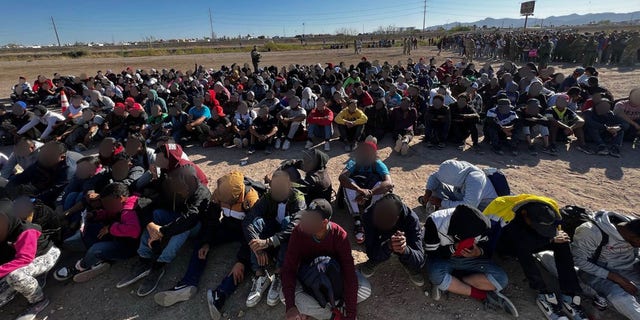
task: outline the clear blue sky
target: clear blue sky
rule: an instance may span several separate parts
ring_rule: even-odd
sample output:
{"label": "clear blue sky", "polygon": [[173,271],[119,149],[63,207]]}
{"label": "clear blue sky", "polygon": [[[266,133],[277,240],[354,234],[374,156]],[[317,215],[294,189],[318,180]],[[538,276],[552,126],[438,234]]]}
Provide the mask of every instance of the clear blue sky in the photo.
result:
{"label": "clear blue sky", "polygon": [[[35,44],[50,44],[56,41],[49,16],[54,16],[62,43],[85,42],[137,41],[149,36],[166,39],[179,38],[200,38],[210,35],[209,15],[207,10],[212,9],[214,31],[218,36],[257,35],[277,36],[310,33],[334,33],[338,28],[372,31],[381,26],[394,25],[398,27],[414,26],[422,28],[423,0],[386,1],[382,0],[282,0],[278,1],[268,0],[253,1],[239,0],[224,1],[184,0],[150,0],[72,1],[68,0],[48,1],[4,1],[0,13],[0,46],[8,43]],[[500,18],[509,17],[517,19],[521,0],[427,0],[427,27],[451,22],[467,22],[479,20],[487,17]],[[535,17],[541,18],[575,13],[631,12],[639,9],[639,0],[537,0]]]}

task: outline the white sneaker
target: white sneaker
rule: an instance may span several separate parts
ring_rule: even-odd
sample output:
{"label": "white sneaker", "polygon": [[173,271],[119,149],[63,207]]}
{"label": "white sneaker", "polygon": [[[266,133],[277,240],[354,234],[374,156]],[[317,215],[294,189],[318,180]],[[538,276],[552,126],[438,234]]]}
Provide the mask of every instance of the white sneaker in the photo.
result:
{"label": "white sneaker", "polygon": [[314,145],[315,144],[311,141],[307,141],[305,145],[305,149],[311,149]]}
{"label": "white sneaker", "polygon": [[279,274],[275,274],[269,290],[268,292],[267,301],[267,305],[271,306],[272,307],[277,305],[280,301],[281,287],[282,289],[281,279]]}
{"label": "white sneaker", "polygon": [[242,148],[242,140],[239,138],[234,138],[233,141],[234,145],[238,148]]}
{"label": "white sneaker", "polygon": [[403,145],[402,137],[400,136],[398,136],[398,140],[397,138],[394,149],[395,152],[400,153]]}
{"label": "white sneaker", "polygon": [[246,306],[250,308],[255,307],[261,300],[266,290],[269,289],[271,282],[271,278],[267,272],[263,275],[258,277],[254,277],[252,286],[249,294],[246,301]]}
{"label": "white sneaker", "polygon": [[275,143],[274,148],[277,150],[281,148],[281,141],[280,139],[276,139]]}
{"label": "white sneaker", "polygon": [[325,141],[324,147],[324,151],[330,151],[331,149],[330,143],[328,140],[326,143]]}
{"label": "white sneaker", "polygon": [[401,145],[400,153],[402,156],[406,156],[408,154],[409,150],[409,144],[405,142]]}
{"label": "white sneaker", "polygon": [[282,145],[282,150],[286,150],[285,151],[289,149],[290,147],[290,142],[289,140],[285,140],[283,144]]}

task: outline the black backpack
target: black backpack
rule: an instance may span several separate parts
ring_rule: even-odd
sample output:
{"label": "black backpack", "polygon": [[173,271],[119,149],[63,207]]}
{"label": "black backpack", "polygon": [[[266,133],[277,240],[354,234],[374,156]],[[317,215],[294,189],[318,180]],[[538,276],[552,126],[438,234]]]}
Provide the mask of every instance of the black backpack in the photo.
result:
{"label": "black backpack", "polygon": [[593,263],[597,262],[601,254],[604,247],[608,242],[609,238],[608,234],[601,229],[595,221],[595,215],[587,209],[573,205],[568,205],[560,209],[560,213],[562,217],[562,229],[568,234],[571,239],[574,237],[576,229],[581,225],[589,221],[601,231],[602,239],[600,243],[589,260]]}
{"label": "black backpack", "polygon": [[259,197],[262,197],[268,190],[268,186],[265,184],[256,180],[249,178],[245,176],[244,179],[245,191],[245,195],[252,189],[256,191],[257,192]]}

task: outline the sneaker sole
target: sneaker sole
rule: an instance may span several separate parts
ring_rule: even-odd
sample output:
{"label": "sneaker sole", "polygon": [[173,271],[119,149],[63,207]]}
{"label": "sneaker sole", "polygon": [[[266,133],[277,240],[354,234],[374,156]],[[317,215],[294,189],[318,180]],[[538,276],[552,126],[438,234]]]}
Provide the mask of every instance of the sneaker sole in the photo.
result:
{"label": "sneaker sole", "polygon": [[139,297],[143,297],[147,296],[157,289],[159,283],[165,273],[165,272],[163,269],[162,272],[155,283],[154,286],[145,292],[141,292],[141,287],[138,288],[137,292],[136,292]]}
{"label": "sneaker sole", "polygon": [[271,307],[274,307],[278,305],[281,301],[279,296],[274,300],[268,298],[267,301],[267,305]]}
{"label": "sneaker sole", "polygon": [[81,283],[86,282],[104,273],[110,269],[110,264],[106,263],[101,263],[101,264],[93,268],[83,272],[77,274],[73,277],[73,281],[77,283]]}
{"label": "sneaker sole", "polygon": [[119,282],[116,286],[118,289],[126,287],[144,278],[149,275],[150,271],[150,269],[140,274],[136,277],[125,282]]}
{"label": "sneaker sole", "polygon": [[214,303],[213,295],[211,290],[207,290],[207,302],[210,318],[213,320],[219,320],[221,317],[221,313],[217,308]]}
{"label": "sneaker sole", "polygon": [[258,299],[255,301],[251,301],[247,300],[246,302],[246,306],[249,308],[252,308],[258,305],[263,298],[265,292],[267,291],[271,284],[271,281],[270,281],[266,284],[265,285],[265,290],[262,291]]}
{"label": "sneaker sole", "polygon": [[159,305],[164,307],[168,307],[180,302],[187,301],[189,300],[196,294],[197,290],[195,287],[188,287],[188,290],[170,291],[166,291],[157,293],[154,297],[154,301]]}
{"label": "sneaker sole", "polygon": [[499,297],[501,298],[503,302],[507,304],[507,305],[502,307],[504,310],[512,315],[517,318],[519,315],[517,309],[511,300],[501,293],[497,291],[493,292]]}
{"label": "sneaker sole", "polygon": [[409,280],[415,285],[419,287],[425,286],[424,285],[424,278],[422,281],[418,282],[416,281],[412,278],[410,270],[403,266],[403,268],[409,277]]}

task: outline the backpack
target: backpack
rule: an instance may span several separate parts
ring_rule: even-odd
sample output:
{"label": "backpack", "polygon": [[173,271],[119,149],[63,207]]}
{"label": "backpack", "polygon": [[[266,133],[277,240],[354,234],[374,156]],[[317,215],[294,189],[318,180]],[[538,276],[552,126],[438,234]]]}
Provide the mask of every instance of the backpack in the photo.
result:
{"label": "backpack", "polygon": [[325,308],[328,304],[332,310],[340,306],[344,288],[344,283],[342,277],[341,268],[338,262],[330,257],[326,256],[320,256],[315,259],[309,264],[301,266],[298,272],[298,278],[305,292],[314,297],[320,306]]}
{"label": "backpack", "polygon": [[262,197],[268,190],[268,186],[256,180],[254,180],[245,176],[244,179],[245,191],[245,195],[252,190],[255,190],[258,194],[259,197]]}
{"label": "backpack", "polygon": [[490,180],[498,196],[506,196],[511,195],[511,191],[505,174],[501,170],[494,168],[488,168],[483,170],[488,179]]}
{"label": "backpack", "polygon": [[571,239],[574,237],[576,229],[581,225],[589,221],[601,231],[602,239],[589,261],[593,263],[596,263],[600,256],[603,248],[608,243],[609,237],[598,225],[595,221],[595,215],[587,209],[573,205],[568,205],[560,209],[560,213],[562,218],[562,229],[568,234]]}

